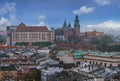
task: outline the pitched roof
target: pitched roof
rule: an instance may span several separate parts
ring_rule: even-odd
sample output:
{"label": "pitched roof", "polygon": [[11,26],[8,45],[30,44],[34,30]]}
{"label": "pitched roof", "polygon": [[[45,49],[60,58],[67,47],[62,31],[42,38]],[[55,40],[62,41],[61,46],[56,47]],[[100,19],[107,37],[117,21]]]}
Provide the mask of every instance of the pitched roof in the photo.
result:
{"label": "pitched roof", "polygon": [[15,27],[18,27],[16,28],[16,32],[49,32],[48,28],[45,26],[27,26],[25,25],[21,24]]}

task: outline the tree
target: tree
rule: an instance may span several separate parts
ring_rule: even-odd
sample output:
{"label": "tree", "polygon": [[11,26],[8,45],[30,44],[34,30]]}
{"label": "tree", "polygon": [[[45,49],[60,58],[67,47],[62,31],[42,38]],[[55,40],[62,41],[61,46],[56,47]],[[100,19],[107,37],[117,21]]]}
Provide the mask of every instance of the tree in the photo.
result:
{"label": "tree", "polygon": [[79,43],[80,41],[80,37],[79,36],[71,35],[68,37],[68,42],[71,43]]}
{"label": "tree", "polygon": [[29,80],[28,81],[32,80],[33,81],[41,81],[41,71],[36,69],[31,69],[28,74],[27,73],[25,79]]}
{"label": "tree", "polygon": [[114,45],[109,45],[108,47],[108,51],[116,51],[120,52],[120,44],[116,44]]}
{"label": "tree", "polygon": [[99,37],[94,37],[90,38],[90,41],[89,42],[94,45],[96,45],[96,49],[103,51],[106,51],[107,50],[107,46],[114,41],[112,39],[110,36],[106,35],[102,37],[97,38]]}

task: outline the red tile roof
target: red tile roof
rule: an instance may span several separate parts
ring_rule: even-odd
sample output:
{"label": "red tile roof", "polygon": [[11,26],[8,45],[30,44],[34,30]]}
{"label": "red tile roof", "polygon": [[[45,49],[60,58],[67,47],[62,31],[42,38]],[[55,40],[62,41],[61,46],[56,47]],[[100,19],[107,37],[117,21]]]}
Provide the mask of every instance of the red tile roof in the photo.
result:
{"label": "red tile roof", "polygon": [[86,35],[91,36],[95,35],[98,36],[103,36],[104,34],[104,32],[91,31],[89,31],[85,32]]}
{"label": "red tile roof", "polygon": [[22,26],[24,25],[19,25],[18,27],[17,25],[16,32],[49,32],[48,28],[45,26],[24,26],[26,25]]}

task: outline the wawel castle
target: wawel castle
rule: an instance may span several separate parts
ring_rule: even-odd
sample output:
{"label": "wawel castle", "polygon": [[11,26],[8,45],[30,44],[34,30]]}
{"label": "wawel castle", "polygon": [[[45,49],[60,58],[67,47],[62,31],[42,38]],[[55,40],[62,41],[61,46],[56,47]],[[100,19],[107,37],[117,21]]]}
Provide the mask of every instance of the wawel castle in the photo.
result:
{"label": "wawel castle", "polygon": [[17,26],[8,27],[7,29],[7,33],[8,35],[7,40],[11,42],[12,44],[18,42],[30,42],[28,43],[33,42],[53,42],[55,37],[55,33],[51,31],[45,26],[27,26],[23,23],[22,23]]}
{"label": "wawel castle", "polygon": [[[13,26],[7,27],[7,44],[9,44],[13,45],[17,43],[27,42],[28,43],[43,42],[54,42],[56,40],[57,42],[57,40],[61,41],[59,40],[68,41],[69,39],[69,37],[75,37],[79,38],[81,33],[82,34],[84,34],[80,32],[80,25],[78,15],[76,15],[75,18],[74,22],[74,26],[72,27],[70,23],[68,25],[65,20],[62,28],[53,28],[52,30],[52,27],[50,31],[47,26],[28,26],[23,23],[21,23],[17,26]],[[93,35],[92,36],[96,35],[94,36],[98,36],[100,35],[101,36],[105,34],[102,32],[93,32],[95,31],[91,32],[92,31],[88,32],[89,31],[83,33],[88,36],[89,36]]]}

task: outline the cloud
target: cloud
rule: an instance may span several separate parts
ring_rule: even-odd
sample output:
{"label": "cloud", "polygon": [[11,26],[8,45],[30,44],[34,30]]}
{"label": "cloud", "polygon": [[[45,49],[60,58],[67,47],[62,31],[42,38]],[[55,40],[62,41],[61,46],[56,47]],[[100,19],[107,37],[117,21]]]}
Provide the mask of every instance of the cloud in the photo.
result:
{"label": "cloud", "polygon": [[102,6],[109,4],[110,4],[110,0],[94,0],[95,2]]}
{"label": "cloud", "polygon": [[45,22],[43,21],[46,19],[46,15],[40,15],[38,18],[40,21],[38,25],[39,26],[46,26]]}
{"label": "cloud", "polygon": [[73,10],[73,13],[78,15],[82,14],[86,14],[92,12],[93,12],[94,8],[95,7],[91,7],[83,6],[81,8],[77,10]]}
{"label": "cloud", "polygon": [[120,34],[119,32],[120,30],[120,22],[116,22],[112,20],[110,20],[97,24],[88,25],[82,30],[87,31],[91,31],[95,30],[105,32],[107,34]]}
{"label": "cloud", "polygon": [[0,30],[5,30],[5,27],[9,25],[10,25],[9,20],[3,17],[1,17],[0,20]]}
{"label": "cloud", "polygon": [[40,26],[46,26],[45,22],[43,21],[42,21],[37,25]]}
{"label": "cloud", "polygon": [[[12,2],[11,3],[7,3],[3,5],[0,5],[0,17],[1,15],[0,22],[0,29],[3,30],[4,30],[6,26],[11,25],[16,21],[16,7],[15,9],[16,3]],[[6,18],[5,15],[8,14],[9,18]]]}
{"label": "cloud", "polygon": [[1,7],[0,5],[0,15],[2,15],[8,13],[14,13],[16,10],[15,5],[17,5],[13,2],[11,3],[7,3]]}
{"label": "cloud", "polygon": [[44,15],[42,15],[38,17],[39,20],[43,20],[47,17]]}
{"label": "cloud", "polygon": [[0,25],[6,25],[4,24],[8,23],[8,19],[7,19],[3,17],[0,19]]}

